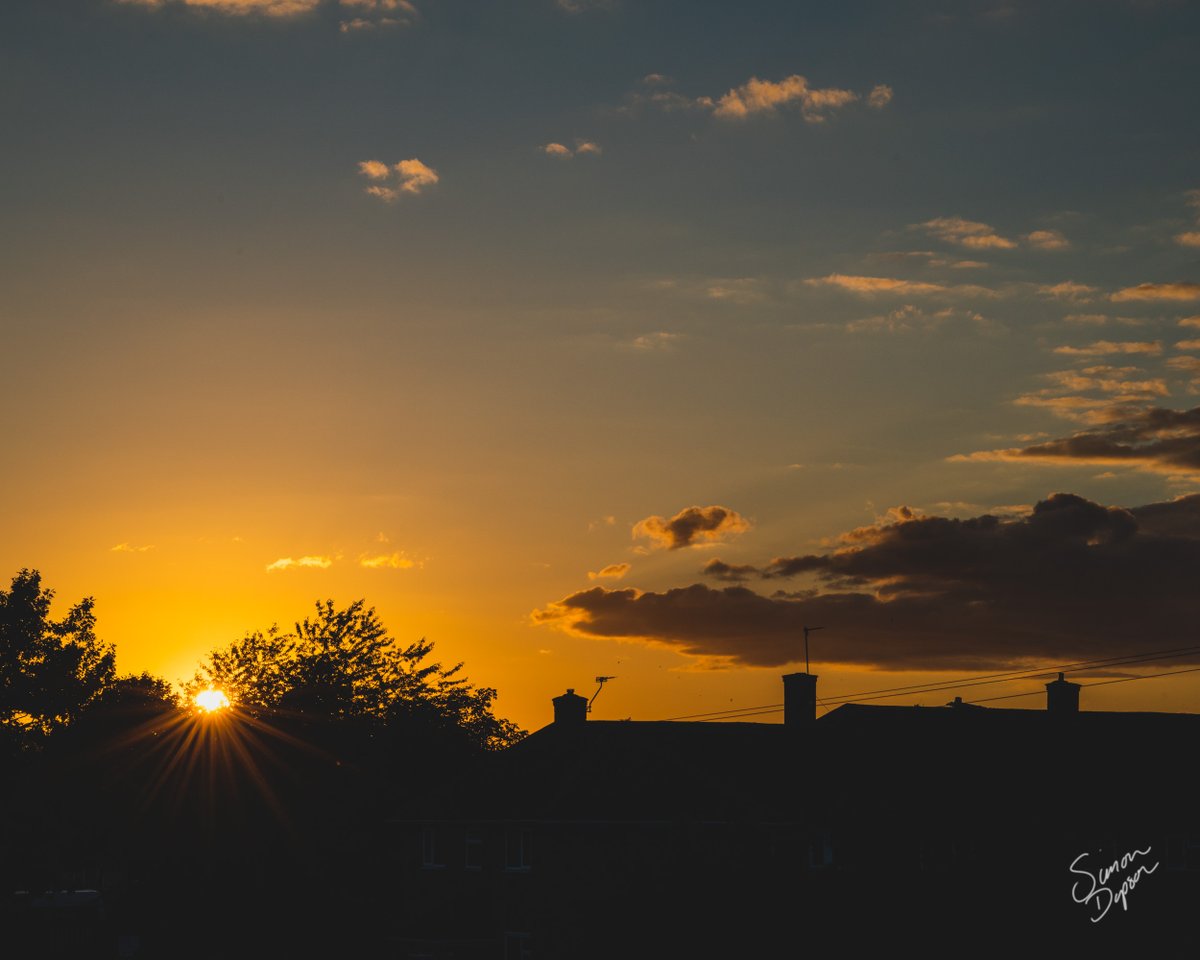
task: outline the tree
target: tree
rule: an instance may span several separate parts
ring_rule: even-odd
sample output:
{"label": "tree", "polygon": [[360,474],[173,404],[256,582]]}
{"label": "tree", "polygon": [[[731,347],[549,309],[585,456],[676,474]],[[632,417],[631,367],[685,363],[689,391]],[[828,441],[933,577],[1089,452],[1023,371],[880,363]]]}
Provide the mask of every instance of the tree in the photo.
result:
{"label": "tree", "polygon": [[495,749],[519,740],[524,734],[514,723],[495,717],[492,708],[497,692],[492,688],[474,688],[461,674],[462,662],[448,668],[437,662],[425,662],[435,646],[424,638],[405,647],[392,638],[374,610],[361,599],[340,610],[331,600],[317,602],[315,615],[295,624],[294,632],[281,633],[277,626],[247,634],[227,647],[213,652],[184,689],[189,696],[210,686],[224,690],[232,701],[246,708],[284,710],[295,714],[379,724],[414,722],[453,728],[480,749]]}
{"label": "tree", "polygon": [[56,621],[49,616],[54,591],[42,588],[40,574],[37,570],[23,569],[14,577],[9,591],[0,590],[0,728],[9,744],[21,749],[37,743],[57,729],[72,722],[111,685],[115,677],[115,654],[112,646],[96,638],[92,597],[85,598],[70,608],[63,619]]}

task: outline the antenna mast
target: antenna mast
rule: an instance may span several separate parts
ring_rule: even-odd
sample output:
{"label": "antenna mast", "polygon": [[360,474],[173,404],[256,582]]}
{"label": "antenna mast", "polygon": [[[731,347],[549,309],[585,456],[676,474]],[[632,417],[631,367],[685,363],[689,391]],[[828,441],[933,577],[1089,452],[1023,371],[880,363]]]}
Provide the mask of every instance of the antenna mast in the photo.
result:
{"label": "antenna mast", "polygon": [[594,702],[603,688],[604,684],[608,681],[617,678],[614,676],[598,676],[594,679],[598,684],[598,688],[589,701],[587,707],[587,712],[590,713]]}
{"label": "antenna mast", "polygon": [[825,629],[821,626],[815,627],[803,626],[804,641],[805,643],[806,673],[810,673],[809,662],[809,634],[818,630]]}

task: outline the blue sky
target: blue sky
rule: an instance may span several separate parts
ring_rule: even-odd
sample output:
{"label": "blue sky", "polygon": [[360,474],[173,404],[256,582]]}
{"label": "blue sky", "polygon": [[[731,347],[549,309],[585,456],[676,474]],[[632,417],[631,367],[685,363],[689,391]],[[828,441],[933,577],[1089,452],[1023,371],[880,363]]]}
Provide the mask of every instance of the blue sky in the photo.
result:
{"label": "blue sky", "polygon": [[[553,3],[69,0],[51,5],[17,0],[0,11],[0,106],[9,135],[0,162],[4,209],[0,271],[3,393],[15,420],[3,479],[9,567],[38,566],[63,595],[92,593],[127,666],[179,676],[208,649],[252,628],[299,616],[317,596],[368,597],[400,636],[427,634],[501,690],[503,707],[532,724],[551,688],[633,663],[627,709],[753,692],[776,676],[735,655],[717,669],[661,623],[623,622],[601,637],[559,603],[590,590],[632,590],[654,597],[701,582],[709,559],[764,569],[772,559],[841,550],[858,527],[889,543],[906,505],[912,518],[1000,516],[1016,525],[1053,492],[1125,510],[1195,494],[1200,430],[1180,420],[1167,453],[1150,411],[1190,411],[1200,386],[1200,171],[1196,5],[1185,3]],[[679,544],[634,533],[648,517],[668,522],[690,507],[728,509],[746,522]],[[946,663],[1009,657],[965,637]],[[1046,663],[1087,647],[1078,636],[1044,640]],[[847,669],[863,670],[851,619],[841,625]],[[823,596],[850,586],[804,580]],[[766,598],[774,585],[741,581]]]}

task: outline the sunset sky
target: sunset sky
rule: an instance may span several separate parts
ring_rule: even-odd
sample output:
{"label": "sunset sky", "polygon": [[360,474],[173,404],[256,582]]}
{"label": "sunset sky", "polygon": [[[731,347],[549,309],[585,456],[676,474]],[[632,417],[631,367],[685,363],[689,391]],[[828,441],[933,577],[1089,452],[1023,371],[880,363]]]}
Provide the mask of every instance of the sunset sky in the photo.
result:
{"label": "sunset sky", "polygon": [[[89,594],[121,669],[186,679],[205,652],[273,622],[289,627],[320,599],[367,599],[401,642],[432,638],[438,655],[499,692],[498,712],[532,729],[550,720],[550,697],[612,674],[594,717],[650,719],[780,701],[779,674],[803,667],[802,624],[825,626],[811,641],[821,696],[1200,644],[1200,5],[1162,0],[748,3],[660,0],[7,0],[0,8],[0,324],[0,391],[7,414],[0,479],[0,581],[33,566],[57,593],[57,611]],[[1200,710],[1199,673],[1085,690],[1083,708]],[[1200,664],[1195,653],[1143,667],[1151,673]],[[983,688],[979,697],[1041,689],[1036,682]]]}

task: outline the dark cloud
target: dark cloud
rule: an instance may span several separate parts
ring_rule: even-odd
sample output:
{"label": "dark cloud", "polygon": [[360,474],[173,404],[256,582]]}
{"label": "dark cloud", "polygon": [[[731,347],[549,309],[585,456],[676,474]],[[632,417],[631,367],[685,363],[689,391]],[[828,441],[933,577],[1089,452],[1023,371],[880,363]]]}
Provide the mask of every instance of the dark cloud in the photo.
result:
{"label": "dark cloud", "polygon": [[[821,589],[764,596],[742,585],[713,588],[699,583],[655,593],[597,588],[573,594],[534,613],[534,622],[556,624],[583,636],[644,640],[669,645],[688,655],[726,661],[732,665],[783,666],[802,656],[801,626],[815,621],[831,628],[822,638],[819,660],[896,669],[988,669],[1039,662],[1080,660],[1181,647],[1195,643],[1194,626],[1200,616],[1200,591],[1195,590],[1195,571],[1200,568],[1200,495],[1129,509],[1104,506],[1070,494],[1054,494],[1023,517],[1007,519],[989,515],[961,519],[894,513],[895,520],[852,531],[834,553],[778,558],[760,572],[765,576],[810,574]],[[739,571],[722,563],[717,572]]]}
{"label": "dark cloud", "polygon": [[715,558],[706,563],[701,571],[704,575],[716,580],[727,582],[741,582],[761,576],[762,572],[759,568],[752,565],[732,565]]}
{"label": "dark cloud", "polygon": [[1184,411],[1150,407],[1139,409],[1123,409],[1119,418],[1095,428],[1077,433],[1069,437],[1050,440],[1025,447],[977,452],[950,458],[957,461],[1021,461],[1121,465],[1170,474],[1200,472],[1200,407]]}
{"label": "dark cloud", "polygon": [[668,520],[660,516],[650,516],[636,523],[633,529],[634,537],[647,537],[670,549],[678,549],[703,543],[725,540],[730,536],[748,530],[751,523],[735,511],[723,506],[713,505],[704,507],[694,506],[687,507]]}

